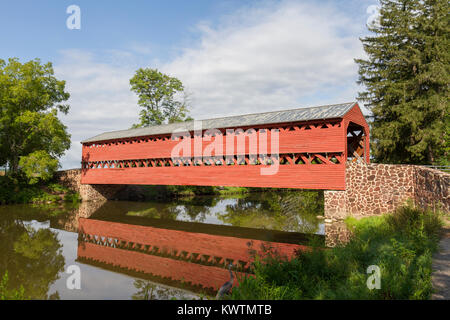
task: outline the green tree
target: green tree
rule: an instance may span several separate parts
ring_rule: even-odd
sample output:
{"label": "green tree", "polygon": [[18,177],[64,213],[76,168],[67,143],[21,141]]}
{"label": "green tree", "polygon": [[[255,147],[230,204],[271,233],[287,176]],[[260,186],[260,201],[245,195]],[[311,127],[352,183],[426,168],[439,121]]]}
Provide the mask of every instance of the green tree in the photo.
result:
{"label": "green tree", "polygon": [[373,154],[376,160],[380,162],[425,164],[448,163],[449,144],[448,139],[450,125],[449,110],[450,65],[449,16],[450,9],[448,0],[380,0],[381,7],[379,21],[368,28],[374,34],[361,39],[368,58],[355,60],[359,65],[359,83],[365,86],[365,91],[359,94],[359,98],[370,108],[373,114],[372,130]]}
{"label": "green tree", "polygon": [[140,68],[130,80],[131,90],[135,92],[139,97],[138,104],[143,108],[140,112],[140,123],[133,126],[135,128],[183,121],[190,120],[188,116],[187,95],[181,81],[174,77],[169,76],[160,72],[156,69],[144,68]]}
{"label": "green tree", "polygon": [[67,128],[57,117],[59,111],[67,115],[69,108],[68,104],[63,104],[70,96],[65,90],[65,81],[61,81],[55,78],[51,63],[41,64],[40,60],[36,59],[22,64],[16,57],[7,61],[0,60],[0,166],[7,166],[10,174],[17,174],[20,170],[20,163],[29,164],[30,159],[39,155],[40,161],[36,167],[37,171],[33,172],[27,164],[26,174],[31,178],[36,177],[46,178],[51,171],[55,170],[55,160],[62,155],[70,146],[70,136],[67,132]]}

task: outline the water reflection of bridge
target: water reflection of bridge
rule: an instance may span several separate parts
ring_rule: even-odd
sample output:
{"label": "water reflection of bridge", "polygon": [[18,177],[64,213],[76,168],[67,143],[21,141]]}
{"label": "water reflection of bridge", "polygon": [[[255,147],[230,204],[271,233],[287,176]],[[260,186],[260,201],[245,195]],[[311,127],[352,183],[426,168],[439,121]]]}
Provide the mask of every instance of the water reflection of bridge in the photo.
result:
{"label": "water reflection of bridge", "polygon": [[296,250],[302,250],[306,247],[297,243],[307,240],[304,234],[227,226],[211,225],[181,221],[169,221],[162,219],[153,219],[120,215],[105,215],[100,208],[92,212],[84,211],[88,208],[82,206],[77,219],[73,220],[77,225],[79,235],[77,261],[114,271],[172,286],[199,292],[213,293],[230,277],[226,267],[231,261],[236,267],[236,273],[241,276],[251,274],[251,264],[257,254],[262,256],[268,252],[274,253],[287,257],[294,255]]}
{"label": "water reflection of bridge", "polygon": [[229,279],[229,274],[225,268],[230,262],[234,263],[239,274],[251,272],[250,263],[253,259],[253,253],[263,254],[262,248],[270,246],[273,250],[287,256],[293,255],[295,250],[305,248],[299,245],[279,243],[190,232],[155,228],[146,226],[131,225],[120,223],[80,218],[79,224],[80,232],[78,251],[78,257],[79,261],[109,266],[118,269],[149,277],[171,285],[177,282],[184,283],[190,288],[203,288],[210,291],[217,290],[223,283]]}
{"label": "water reflection of bridge", "polygon": [[208,224],[192,222],[167,220],[125,215],[122,208],[115,212],[113,208],[117,207],[117,203],[105,202],[83,202],[78,209],[70,214],[51,219],[51,227],[72,232],[80,232],[78,251],[78,261],[110,270],[174,287],[213,293],[214,289],[228,280],[229,275],[224,267],[227,261],[233,261],[240,267],[239,272],[248,274],[249,264],[253,258],[253,254],[264,246],[268,246],[287,256],[292,255],[296,248],[304,249],[301,244],[312,238],[333,245],[345,240],[350,235],[344,223],[340,222],[325,225],[325,235],[308,235],[296,232],[289,232]]}

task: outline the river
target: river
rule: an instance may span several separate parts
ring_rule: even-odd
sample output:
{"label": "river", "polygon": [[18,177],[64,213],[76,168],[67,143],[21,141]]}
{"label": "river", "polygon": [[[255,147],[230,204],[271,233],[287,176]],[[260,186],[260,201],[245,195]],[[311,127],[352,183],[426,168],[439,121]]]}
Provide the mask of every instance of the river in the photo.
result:
{"label": "river", "polygon": [[[101,203],[38,205],[18,205],[0,206],[0,276],[8,272],[8,288],[23,287],[26,295],[34,299],[193,299],[213,297],[219,286],[229,279],[228,266],[232,263],[235,276],[252,276],[251,263],[256,255],[274,254],[287,257],[302,249],[311,238],[323,239],[324,230],[323,220],[316,218],[323,214],[323,201],[317,192],[267,192],[230,196],[206,196],[154,202],[109,201]],[[80,289],[76,288],[79,279]]]}

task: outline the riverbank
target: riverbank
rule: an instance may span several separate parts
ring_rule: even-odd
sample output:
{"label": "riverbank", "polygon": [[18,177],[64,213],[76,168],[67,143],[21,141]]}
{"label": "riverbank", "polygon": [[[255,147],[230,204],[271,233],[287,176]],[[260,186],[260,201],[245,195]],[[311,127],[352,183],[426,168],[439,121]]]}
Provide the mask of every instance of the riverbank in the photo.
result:
{"label": "riverbank", "polygon": [[30,185],[23,181],[17,179],[13,179],[7,176],[0,176],[0,205],[11,204],[25,204],[29,203],[36,204],[44,204],[64,202],[69,202],[73,203],[81,201],[79,194],[63,186],[55,181],[45,182],[47,183],[42,182],[34,185]]}
{"label": "riverbank", "polygon": [[[432,255],[437,249],[442,222],[439,214],[410,207],[399,208],[395,213],[376,217],[364,218],[360,220],[350,219],[346,222],[352,230],[353,236],[347,245],[326,250],[315,248],[309,252],[301,252],[288,262],[272,256],[256,263],[255,270],[256,277],[243,279],[238,287],[233,288],[231,299],[429,299],[433,293],[432,280]],[[374,270],[380,270],[380,288],[369,289],[368,282],[376,286],[376,281],[371,282],[374,278]]]}
{"label": "riverbank", "polygon": [[138,185],[128,185],[116,194],[113,198],[118,200],[131,201],[170,201],[176,199],[187,199],[202,196],[231,196],[236,197],[245,196],[251,193],[262,193],[266,192],[287,193],[295,192],[303,197],[308,197],[320,203],[323,208],[323,191],[313,190],[296,190],[288,189],[266,188],[235,187],[203,186],[184,186],[162,185],[150,185],[146,186]]}
{"label": "riverbank", "polygon": [[182,186],[160,185],[155,186],[139,186],[141,195],[144,200],[164,200],[178,198],[182,198],[198,196],[205,195],[231,195],[246,194],[252,192],[260,192],[265,191],[261,189],[256,191],[256,188],[236,187],[226,187],[204,186]]}

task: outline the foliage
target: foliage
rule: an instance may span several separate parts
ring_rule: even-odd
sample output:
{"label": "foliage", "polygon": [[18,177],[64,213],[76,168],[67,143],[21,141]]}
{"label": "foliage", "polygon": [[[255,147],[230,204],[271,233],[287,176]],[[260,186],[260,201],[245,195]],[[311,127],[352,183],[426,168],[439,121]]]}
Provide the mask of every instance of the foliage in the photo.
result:
{"label": "foliage", "polygon": [[8,271],[6,271],[0,281],[0,300],[25,300],[24,288],[21,285],[19,289],[10,289],[8,288],[8,284],[9,280]]}
{"label": "foliage", "polygon": [[63,197],[64,202],[75,204],[79,203],[82,201],[81,197],[79,193],[70,192],[66,192],[68,193],[65,193],[64,198]]}
{"label": "foliage", "polygon": [[29,155],[20,157],[19,166],[27,178],[30,185],[31,184],[36,184],[39,180],[44,181],[51,179],[58,168],[59,165],[58,160],[52,157],[45,151],[41,150],[29,154]]}
{"label": "foliage", "polygon": [[237,187],[226,187],[204,186],[187,186],[165,185],[159,185],[157,186],[145,186],[145,199],[150,200],[167,200],[177,198],[197,196],[206,195],[218,195],[239,194],[243,194],[248,193],[253,191],[253,188]]}
{"label": "foliage", "polygon": [[77,203],[81,200],[79,194],[72,191],[60,185],[53,183],[46,185],[41,182],[34,185],[29,185],[27,181],[20,179],[16,179],[9,176],[0,176],[0,204],[14,204],[37,203],[50,203],[65,201],[63,202]]}
{"label": "foliage", "polygon": [[132,127],[142,127],[162,124],[166,122],[169,123],[185,121],[191,119],[187,117],[188,110],[187,101],[185,90],[181,81],[174,77],[169,76],[160,72],[156,69],[144,68],[140,68],[130,80],[131,89],[139,96],[138,104],[143,108],[140,113],[140,123]]}
{"label": "foliage", "polygon": [[[315,247],[310,251],[299,252],[297,256],[289,261],[269,256],[255,263],[255,278],[250,277],[241,279],[238,287],[234,287],[231,298],[236,299],[428,299],[432,293],[431,276],[431,257],[437,246],[441,224],[439,214],[410,207],[398,209],[394,214],[348,221],[349,225],[354,231],[354,236],[347,245],[326,250]],[[366,282],[368,278],[367,269],[371,265],[378,265],[381,271],[381,288],[371,290],[367,288]]]}
{"label": "foliage", "polygon": [[[0,166],[7,166],[10,174],[16,175],[20,170],[21,164],[25,166],[26,175],[33,181],[39,176],[45,178],[55,169],[56,158],[61,157],[70,146],[70,136],[67,132],[67,128],[57,117],[59,111],[67,114],[69,106],[62,103],[69,99],[69,95],[65,90],[65,82],[55,78],[51,63],[41,64],[40,60],[36,59],[22,64],[15,58],[7,61],[0,60]],[[35,166],[30,164],[34,158],[40,162]]]}
{"label": "foliage", "polygon": [[372,131],[372,154],[378,162],[425,164],[448,164],[450,120],[449,112],[450,62],[449,40],[450,30],[449,22],[450,6],[448,0],[380,0],[381,6],[379,22],[368,28],[374,35],[363,38],[362,42],[368,58],[355,60],[359,65],[359,83],[367,88],[359,96],[373,112]]}

